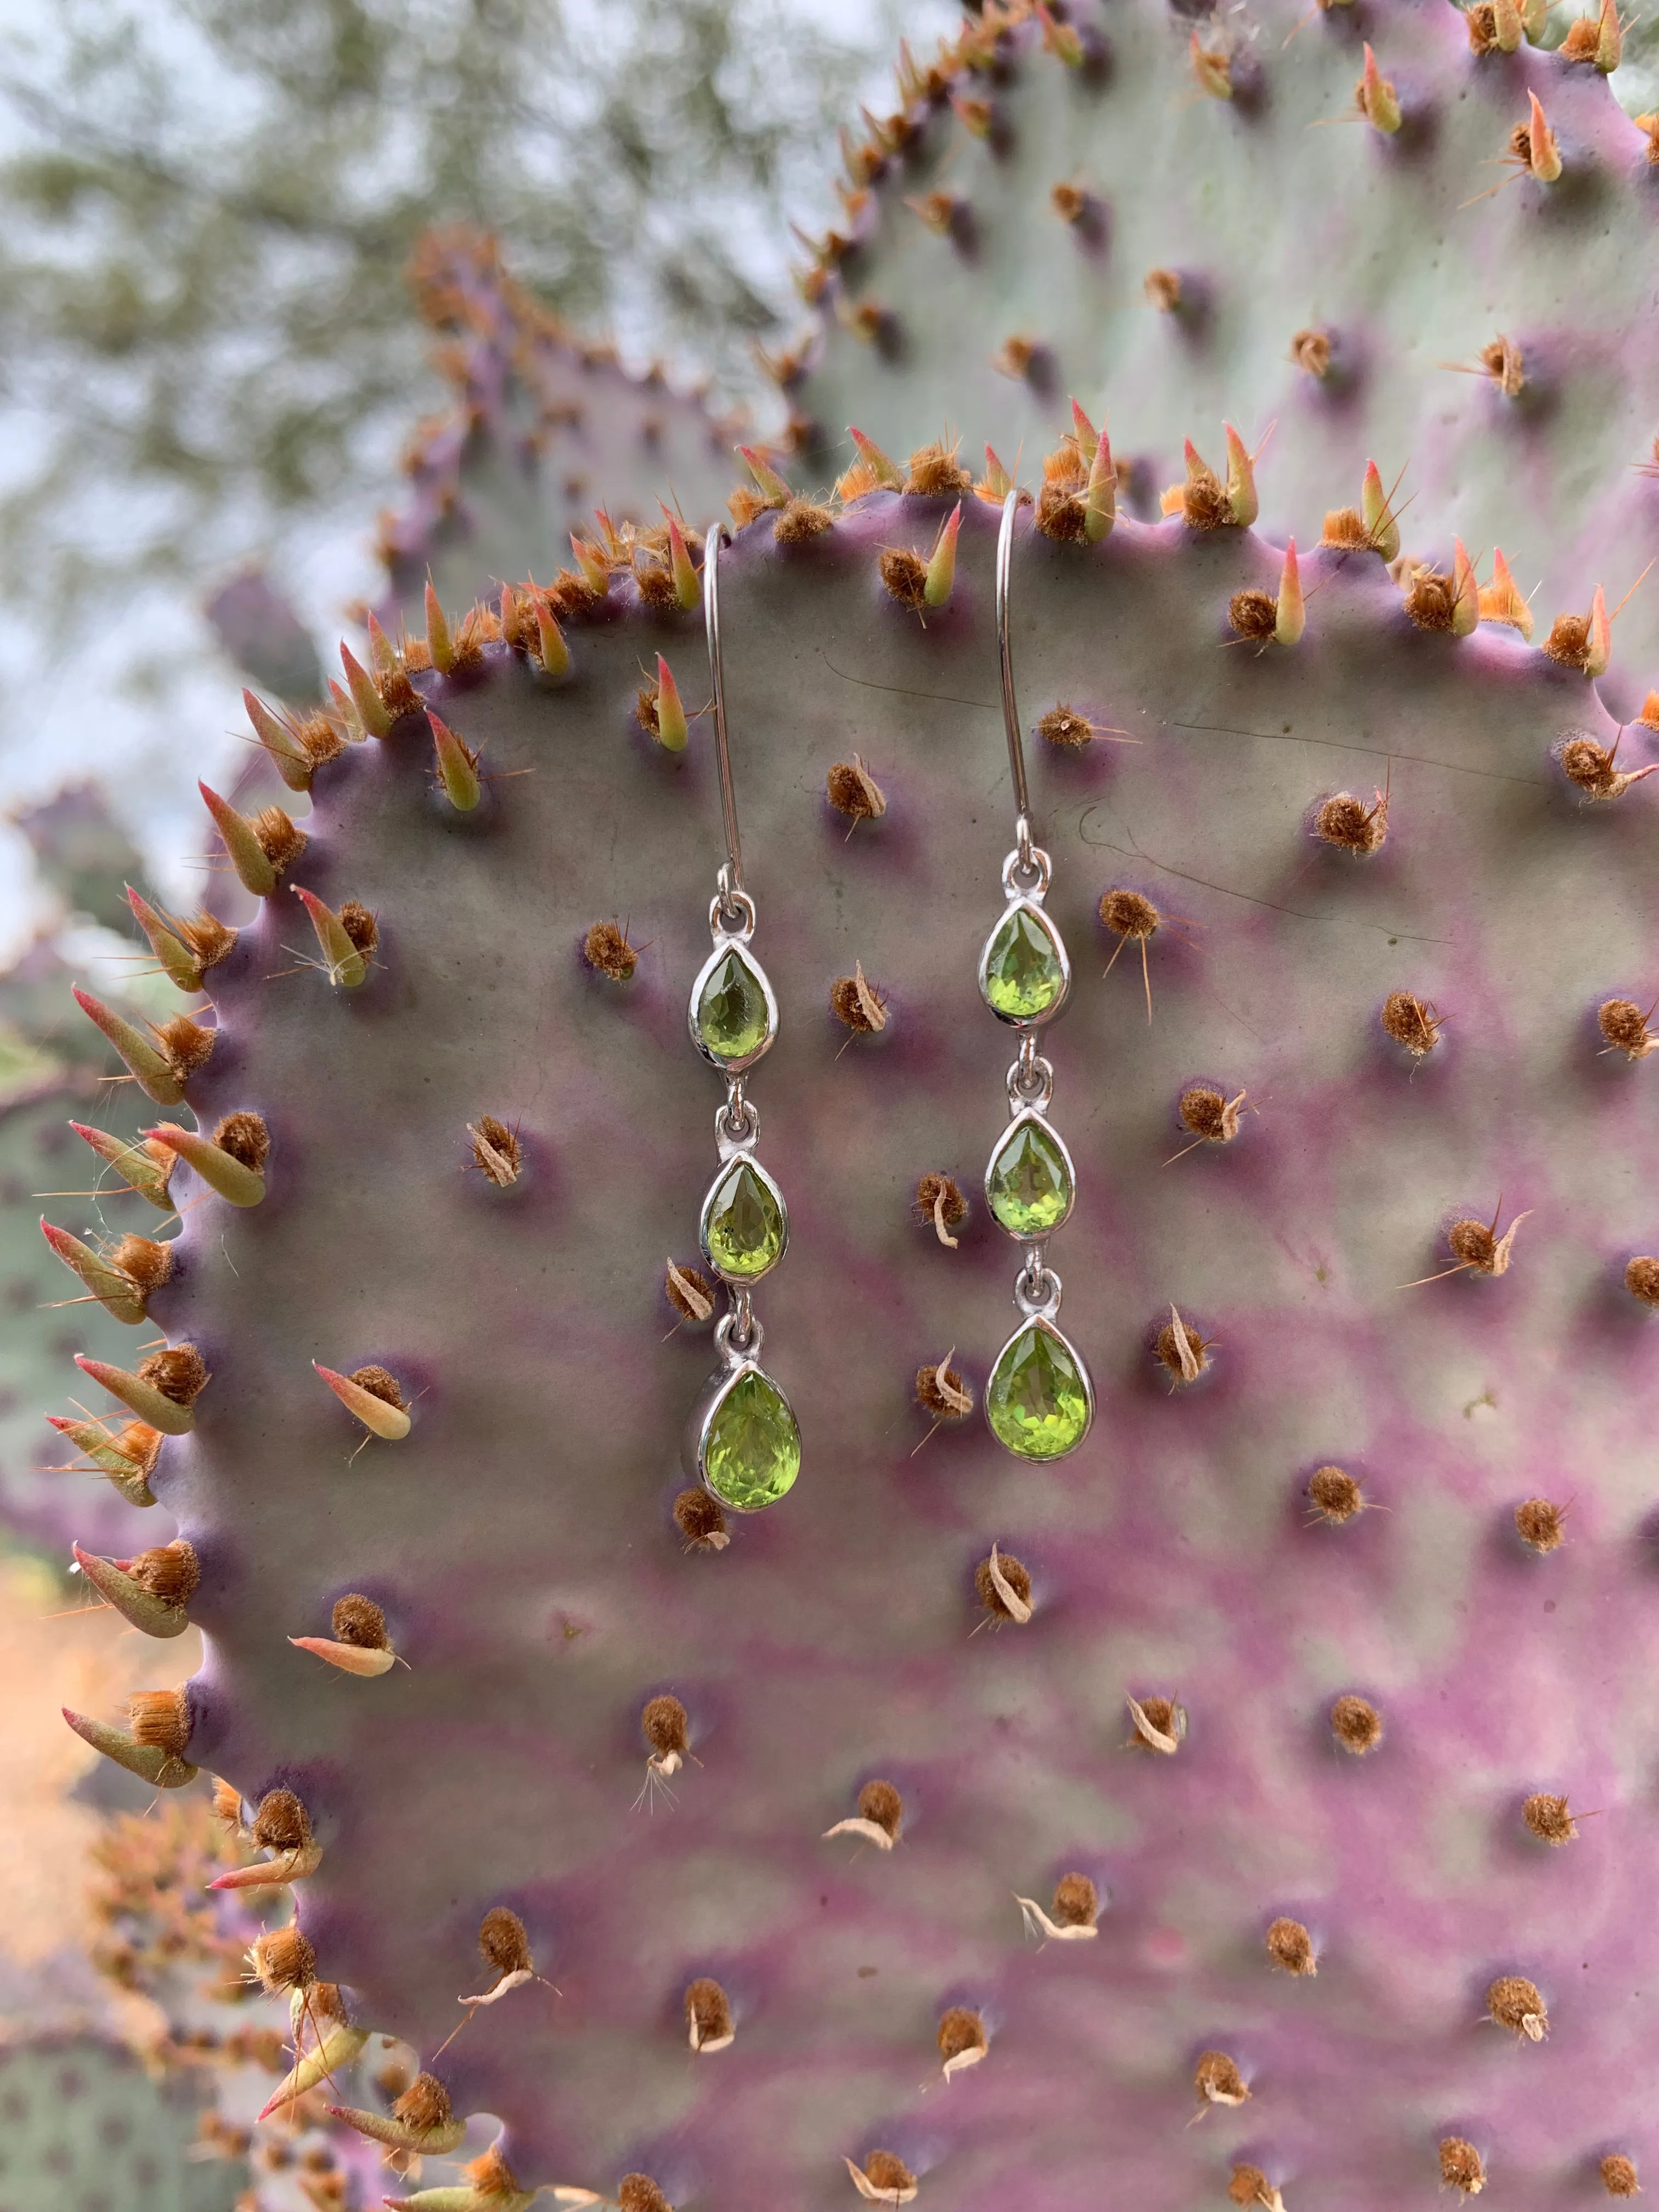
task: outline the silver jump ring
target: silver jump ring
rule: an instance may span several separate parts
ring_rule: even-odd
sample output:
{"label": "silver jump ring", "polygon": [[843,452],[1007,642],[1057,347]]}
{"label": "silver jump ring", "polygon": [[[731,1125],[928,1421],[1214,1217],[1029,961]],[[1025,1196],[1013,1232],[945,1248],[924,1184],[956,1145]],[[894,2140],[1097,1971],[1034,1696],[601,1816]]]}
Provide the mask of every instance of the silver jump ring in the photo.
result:
{"label": "silver jump ring", "polygon": [[1059,1310],[1062,1294],[1061,1280],[1055,1271],[1047,1265],[1036,1247],[1017,1279],[1014,1292],[1014,1301],[1025,1319],[1053,1321]]}
{"label": "silver jump ring", "polygon": [[758,1363],[764,1339],[764,1329],[753,1310],[750,1293],[746,1288],[734,1292],[732,1306],[716,1324],[714,1340],[717,1353],[727,1365],[733,1368],[748,1362]]}
{"label": "silver jump ring", "polygon": [[709,924],[712,936],[746,944],[754,933],[757,915],[752,897],[744,890],[731,885],[727,869],[723,866],[719,873],[717,892],[709,908]]}
{"label": "silver jump ring", "polygon": [[1052,878],[1052,863],[1045,849],[1031,844],[1027,839],[1022,850],[1018,848],[1006,858],[1002,872],[1002,881],[1005,895],[1011,900],[1017,898],[1039,902],[1047,894]]}
{"label": "silver jump ring", "polygon": [[1054,1084],[1054,1066],[1044,1056],[1033,1056],[1029,1061],[1023,1056],[1010,1065],[1007,1073],[1007,1091],[1011,1112],[1020,1113],[1028,1111],[1046,1112],[1052,1100]]}

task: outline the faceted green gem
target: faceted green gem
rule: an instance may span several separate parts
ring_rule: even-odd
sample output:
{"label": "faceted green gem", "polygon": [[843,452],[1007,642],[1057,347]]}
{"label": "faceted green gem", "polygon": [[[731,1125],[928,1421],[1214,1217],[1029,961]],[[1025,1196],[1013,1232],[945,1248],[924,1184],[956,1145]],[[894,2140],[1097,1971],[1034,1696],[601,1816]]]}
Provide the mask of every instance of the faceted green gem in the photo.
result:
{"label": "faceted green gem", "polygon": [[1058,938],[1048,919],[1036,908],[1021,905],[1012,908],[997,928],[986,951],[981,989],[992,1011],[1007,1021],[1038,1019],[1056,1006],[1066,989],[1066,973]]}
{"label": "faceted green gem", "polygon": [[750,1283],[767,1273],[781,1257],[787,1240],[787,1221],[781,1197],[771,1178],[751,1158],[739,1157],[732,1160],[714,1182],[704,1202],[701,1228],[702,1248],[710,1264],[723,1278]]}
{"label": "faceted green gem", "polygon": [[710,969],[698,995],[694,1020],[698,1037],[709,1054],[722,1064],[744,1060],[756,1054],[769,1036],[769,1021],[765,988],[757,968],[738,948],[732,947]]}
{"label": "faceted green gem", "polygon": [[702,1445],[702,1468],[708,1486],[721,1501],[736,1510],[752,1511],[778,1501],[793,1485],[800,1468],[800,1435],[793,1413],[779,1389],[758,1369],[741,1375],[715,1410]]}
{"label": "faceted green gem", "polygon": [[1070,1212],[1074,1195],[1073,1176],[1063,1146],[1039,1116],[1027,1115],[1017,1119],[993,1156],[986,1177],[987,1200],[995,1218],[1008,1233],[1020,1239],[1043,1237],[1060,1224]]}
{"label": "faceted green gem", "polygon": [[999,1357],[986,1388],[985,1409],[994,1433],[1010,1452],[1030,1460],[1054,1460],[1073,1449],[1085,1435],[1092,1418],[1088,1390],[1080,1362],[1059,1333],[1044,1322],[1033,1320],[1015,1334]]}

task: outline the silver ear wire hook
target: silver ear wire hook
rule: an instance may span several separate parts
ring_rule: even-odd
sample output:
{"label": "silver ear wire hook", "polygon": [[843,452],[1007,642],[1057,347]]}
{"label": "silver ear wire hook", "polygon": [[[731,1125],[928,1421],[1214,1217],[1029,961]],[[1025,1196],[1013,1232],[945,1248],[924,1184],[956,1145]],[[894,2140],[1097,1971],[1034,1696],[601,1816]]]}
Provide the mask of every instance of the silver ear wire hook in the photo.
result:
{"label": "silver ear wire hook", "polygon": [[1010,584],[1014,524],[1021,494],[1012,487],[1005,498],[998,542],[995,574],[995,608],[1003,713],[1016,806],[1017,845],[1021,869],[1028,872],[1031,866],[1032,837],[1023,739],[1015,691],[1009,628]]}
{"label": "silver ear wire hook", "polygon": [[720,879],[723,907],[729,894],[743,892],[741,849],[729,750],[724,696],[719,590],[719,549],[731,543],[731,532],[722,520],[711,527],[705,538],[703,569],[703,605],[712,688],[716,755],[720,791],[726,858]]}

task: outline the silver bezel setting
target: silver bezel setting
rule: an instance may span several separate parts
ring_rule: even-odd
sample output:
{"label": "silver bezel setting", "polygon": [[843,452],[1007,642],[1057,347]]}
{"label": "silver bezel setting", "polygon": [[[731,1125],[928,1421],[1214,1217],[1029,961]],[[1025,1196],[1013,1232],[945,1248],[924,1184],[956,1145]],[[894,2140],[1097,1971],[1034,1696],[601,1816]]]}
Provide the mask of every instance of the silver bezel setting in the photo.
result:
{"label": "silver bezel setting", "polygon": [[[1040,891],[1035,896],[1015,893],[983,944],[978,968],[978,985],[983,1003],[996,1018],[1011,1027],[1023,1030],[1038,1028],[1054,1019],[1067,1004],[1071,986],[1073,968],[1060,933],[1046,911]],[[1057,952],[1061,978],[1060,991],[1049,1006],[1039,1013],[1026,1015],[1006,1014],[997,1007],[988,995],[988,963],[994,945],[1012,917],[1023,912],[1036,915]]]}
{"label": "silver bezel setting", "polygon": [[[988,1371],[983,1401],[987,1426],[998,1446],[1028,1465],[1054,1465],[1080,1449],[1091,1432],[1096,1409],[1095,1392],[1088,1364],[1077,1347],[1051,1317],[1060,1304],[1057,1293],[1041,1308],[1028,1308],[1021,1299],[1021,1319],[1000,1347]],[[991,1382],[1001,1363],[1018,1340],[1033,1327],[1043,1331],[1064,1347],[1082,1381],[1085,1407],[1084,1427],[1075,1440],[1062,1451],[1046,1455],[1025,1453],[1009,1444],[996,1431],[990,1419]]]}
{"label": "silver bezel setting", "polygon": [[[722,1158],[705,1195],[699,1214],[699,1242],[705,1261],[723,1282],[737,1289],[749,1288],[763,1279],[781,1262],[789,1246],[789,1219],[787,1201],[775,1179],[755,1155],[751,1146],[732,1144],[721,1146]],[[709,1249],[707,1232],[709,1216],[718,1189],[740,1161],[751,1168],[777,1203],[781,1224],[781,1238],[776,1255],[765,1267],[752,1273],[731,1274],[720,1267]]]}
{"label": "silver bezel setting", "polygon": [[[712,950],[694,979],[687,1003],[687,1025],[691,1042],[702,1058],[725,1074],[739,1074],[756,1064],[771,1047],[778,1032],[779,1014],[776,999],[764,969],[749,948],[754,932],[754,908],[744,894],[732,895],[744,917],[742,927],[733,930],[718,896],[711,904],[710,925],[714,940]],[[697,1009],[705,987],[722,962],[734,951],[738,951],[761,987],[766,1011],[766,1031],[760,1044],[750,1054],[728,1059],[715,1054],[705,1042],[697,1023]]]}
{"label": "silver bezel setting", "polygon": [[[1040,1108],[1027,1105],[1015,1113],[998,1138],[988,1158],[982,1181],[988,1209],[1000,1229],[1015,1241],[1028,1247],[1040,1244],[1066,1224],[1076,1206],[1077,1180],[1075,1166],[1064,1139]],[[1038,1125],[1057,1149],[1063,1162],[1068,1182],[1068,1195],[1064,1211],[1048,1228],[1036,1231],[1020,1231],[1008,1226],[996,1212],[990,1191],[991,1176],[1002,1152],[1022,1125]]]}
{"label": "silver bezel setting", "polygon": [[737,1385],[749,1375],[758,1376],[776,1395],[788,1414],[799,1444],[799,1425],[792,1403],[778,1382],[762,1366],[759,1358],[764,1332],[754,1322],[747,1346],[740,1352],[731,1344],[732,1315],[726,1315],[716,1328],[715,1345],[725,1364],[708,1381],[690,1410],[682,1437],[682,1462],[685,1474],[728,1511],[747,1514],[763,1512],[782,1499],[775,1498],[760,1506],[741,1506],[722,1493],[709,1479],[705,1457],[708,1438],[719,1411]]}

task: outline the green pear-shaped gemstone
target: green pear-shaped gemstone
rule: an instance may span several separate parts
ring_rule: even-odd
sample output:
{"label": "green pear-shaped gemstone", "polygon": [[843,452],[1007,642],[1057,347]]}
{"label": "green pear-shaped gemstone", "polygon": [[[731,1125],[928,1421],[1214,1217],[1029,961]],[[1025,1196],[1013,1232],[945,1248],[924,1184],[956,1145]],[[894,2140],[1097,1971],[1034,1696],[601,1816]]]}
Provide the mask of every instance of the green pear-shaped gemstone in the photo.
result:
{"label": "green pear-shaped gemstone", "polygon": [[698,996],[693,1020],[700,1040],[709,1055],[723,1064],[745,1060],[757,1052],[769,1036],[769,1019],[765,988],[757,967],[739,948],[732,947],[710,968]]}
{"label": "green pear-shaped gemstone", "polygon": [[702,1468],[708,1486],[723,1503],[739,1511],[753,1511],[775,1502],[787,1492],[799,1474],[800,1437],[793,1412],[778,1388],[759,1370],[744,1372],[717,1407],[702,1444]]}
{"label": "green pear-shaped gemstone", "polygon": [[986,1388],[985,1406],[991,1429],[1007,1449],[1024,1459],[1050,1460],[1064,1455],[1081,1442],[1091,1424],[1091,1410],[1086,1379],[1079,1359],[1058,1332],[1044,1322],[1034,1319],[1016,1333],[1000,1354]]}
{"label": "green pear-shaped gemstone", "polygon": [[994,1153],[986,1176],[987,1200],[994,1217],[1008,1233],[1023,1240],[1044,1237],[1059,1226],[1071,1212],[1074,1194],[1073,1176],[1065,1151],[1058,1139],[1038,1116],[1028,1115],[1017,1119]]}
{"label": "green pear-shaped gemstone", "polygon": [[1007,913],[992,937],[984,957],[981,990],[993,1012],[1007,1021],[1024,1021],[1039,1019],[1056,1006],[1066,989],[1066,973],[1058,936],[1045,915],[1037,907],[1017,905]]}
{"label": "green pear-shaped gemstone", "polygon": [[714,1182],[705,1200],[701,1225],[702,1249],[710,1264],[723,1278],[750,1283],[767,1273],[781,1257],[787,1240],[787,1219],[781,1197],[770,1176],[752,1159],[740,1156],[731,1162]]}

